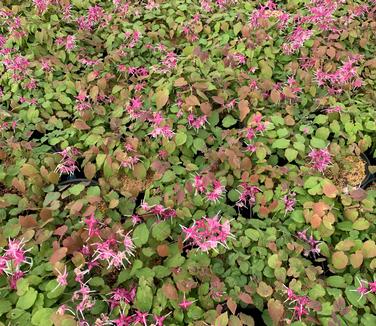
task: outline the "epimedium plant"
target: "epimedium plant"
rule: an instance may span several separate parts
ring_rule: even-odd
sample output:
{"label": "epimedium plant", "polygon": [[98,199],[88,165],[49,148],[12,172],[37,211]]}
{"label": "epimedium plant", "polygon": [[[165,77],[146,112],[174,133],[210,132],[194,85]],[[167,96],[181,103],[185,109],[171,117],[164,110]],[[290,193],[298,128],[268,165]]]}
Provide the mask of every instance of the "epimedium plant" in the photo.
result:
{"label": "epimedium plant", "polygon": [[376,265],[375,222],[375,188],[364,188],[375,179],[375,130],[374,115],[375,93],[375,1],[300,1],[184,0],[163,1],[35,0],[31,1],[3,1],[0,5],[0,222],[0,324],[73,326],[77,325],[233,325],[369,325],[376,322],[374,269]]}

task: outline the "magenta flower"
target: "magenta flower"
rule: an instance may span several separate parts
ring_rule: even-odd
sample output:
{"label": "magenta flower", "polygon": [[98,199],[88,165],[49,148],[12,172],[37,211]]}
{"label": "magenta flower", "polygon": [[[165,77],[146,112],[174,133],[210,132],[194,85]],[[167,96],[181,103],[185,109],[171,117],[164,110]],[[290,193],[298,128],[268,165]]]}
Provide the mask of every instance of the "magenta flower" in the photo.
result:
{"label": "magenta flower", "polygon": [[314,235],[312,235],[308,237],[307,234],[307,230],[305,230],[303,231],[297,232],[297,237],[304,242],[309,245],[309,249],[305,249],[304,254],[305,256],[309,256],[310,254],[314,257],[315,257],[320,254],[320,249],[319,245],[321,244],[321,241],[315,240],[313,236]]}
{"label": "magenta flower", "polygon": [[88,234],[88,239],[92,238],[97,236],[100,237],[100,229],[98,228],[99,222],[99,221],[95,219],[94,213],[92,213],[89,218],[85,219],[84,222],[87,226]]}
{"label": "magenta flower", "polygon": [[212,183],[211,190],[207,190],[205,194],[205,197],[207,201],[214,202],[218,202],[223,196],[226,191],[224,185],[223,187],[219,180],[213,180]]}
{"label": "magenta flower", "polygon": [[111,293],[111,297],[108,301],[110,304],[110,309],[112,310],[123,302],[124,303],[130,304],[134,301],[136,293],[136,288],[134,287],[130,289],[132,290],[128,290],[124,288],[117,288],[113,291]]}
{"label": "magenta flower", "polygon": [[372,292],[372,290],[368,288],[369,284],[367,281],[363,280],[360,280],[358,277],[356,278],[359,284],[359,286],[354,290],[349,290],[351,291],[355,291],[359,293],[360,295],[358,301],[362,299],[362,297],[366,295],[371,292]]}
{"label": "magenta flower", "polygon": [[253,206],[256,202],[256,194],[260,192],[261,191],[258,187],[245,183],[241,183],[240,186],[243,190],[242,191],[236,190],[238,191],[240,195],[239,199],[236,203],[236,206],[241,207],[249,206]]}
{"label": "magenta flower", "polygon": [[306,296],[302,296],[295,294],[293,290],[289,288],[284,285],[287,293],[287,298],[285,302],[289,301],[289,304],[293,305],[292,309],[293,311],[293,315],[292,319],[295,319],[300,320],[305,316],[309,314],[309,306],[308,306],[311,300]]}
{"label": "magenta flower", "polygon": [[226,242],[228,238],[233,237],[230,231],[230,222],[228,221],[221,223],[217,215],[211,218],[205,217],[199,220],[195,220],[191,227],[187,227],[181,226],[182,230],[185,235],[185,239],[184,242],[189,241],[195,246],[201,250],[205,252],[209,251],[211,249],[216,249],[219,244],[227,248]]}
{"label": "magenta flower", "polygon": [[293,211],[296,203],[296,199],[295,198],[296,194],[295,192],[291,192],[287,195],[285,195],[283,199],[285,207],[285,215],[289,212]]}
{"label": "magenta flower", "polygon": [[56,270],[58,274],[57,279],[56,279],[58,284],[57,285],[51,292],[55,291],[59,286],[61,286],[63,287],[68,285],[68,283],[67,279],[68,275],[66,266],[64,266],[64,271],[62,274],[59,269],[58,271],[56,268]]}
{"label": "magenta flower", "polygon": [[180,308],[184,309],[182,310],[187,310],[193,303],[197,301],[198,300],[190,301],[186,300],[185,295],[184,293],[184,297],[183,301],[182,301],[178,304]]}
{"label": "magenta flower", "polygon": [[19,270],[19,271],[14,272],[10,277],[9,282],[10,288],[14,290],[17,289],[17,281],[20,279],[22,279],[25,273],[24,272]]}
{"label": "magenta flower", "polygon": [[312,168],[322,173],[325,171],[328,166],[332,163],[331,159],[331,155],[328,150],[327,148],[325,149],[312,149],[308,156],[311,160],[311,162]]}

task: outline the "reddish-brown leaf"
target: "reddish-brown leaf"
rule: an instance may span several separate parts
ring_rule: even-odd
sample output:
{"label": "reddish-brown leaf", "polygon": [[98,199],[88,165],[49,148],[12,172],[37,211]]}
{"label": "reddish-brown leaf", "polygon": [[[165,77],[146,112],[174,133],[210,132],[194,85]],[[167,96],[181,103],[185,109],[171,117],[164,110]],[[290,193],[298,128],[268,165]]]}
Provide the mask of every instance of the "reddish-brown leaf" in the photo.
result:
{"label": "reddish-brown leaf", "polygon": [[176,79],[174,83],[174,86],[177,87],[181,87],[187,85],[187,81],[182,77],[177,79]]}
{"label": "reddish-brown leaf", "polygon": [[249,102],[246,100],[241,100],[240,102],[239,100],[238,106],[240,114],[240,121],[243,121],[246,117],[250,111],[249,106]]}
{"label": "reddish-brown leaf", "polygon": [[188,96],[185,100],[186,104],[191,107],[192,106],[200,106],[200,102],[196,96],[192,95]]}
{"label": "reddish-brown leaf", "polygon": [[63,248],[60,248],[55,251],[54,252],[50,258],[50,263],[53,265],[57,262],[64,258],[66,256],[68,249],[65,247],[61,247]]}
{"label": "reddish-brown leaf", "polygon": [[178,293],[174,285],[170,283],[164,283],[162,287],[162,291],[167,298],[171,300],[176,300],[179,298]]}
{"label": "reddish-brown leaf", "polygon": [[91,180],[95,175],[96,173],[96,168],[95,164],[89,162],[85,165],[84,170],[85,177]]}
{"label": "reddish-brown leaf", "polygon": [[235,301],[230,297],[229,297],[227,301],[227,306],[233,315],[235,315],[237,307],[237,305]]}
{"label": "reddish-brown leaf", "polygon": [[54,233],[52,234],[60,236],[61,237],[67,232],[68,228],[68,226],[64,225],[63,225],[59,227],[54,231]]}
{"label": "reddish-brown leaf", "polygon": [[284,314],[284,307],[282,303],[278,300],[273,299],[269,299],[268,304],[268,310],[269,314],[272,319],[274,323],[274,324],[278,325]]}
{"label": "reddish-brown leaf", "polygon": [[169,254],[169,248],[167,244],[162,244],[157,246],[157,252],[159,256],[163,257],[167,257]]}
{"label": "reddish-brown leaf", "polygon": [[89,130],[90,128],[90,127],[86,122],[81,119],[77,119],[74,123],[73,126],[79,130]]}
{"label": "reddish-brown leaf", "polygon": [[253,301],[250,295],[246,293],[242,292],[239,295],[239,299],[243,302],[247,304],[252,304],[253,302]]}

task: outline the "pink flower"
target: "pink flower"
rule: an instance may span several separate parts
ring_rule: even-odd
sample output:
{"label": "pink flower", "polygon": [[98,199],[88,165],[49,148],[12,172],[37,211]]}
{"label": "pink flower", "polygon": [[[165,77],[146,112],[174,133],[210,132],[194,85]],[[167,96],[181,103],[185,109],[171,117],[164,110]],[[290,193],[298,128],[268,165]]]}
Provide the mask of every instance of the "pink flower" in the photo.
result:
{"label": "pink flower", "polygon": [[311,162],[312,168],[322,173],[332,162],[331,160],[331,156],[327,148],[325,149],[312,149],[308,156],[311,160]]}
{"label": "pink flower", "polygon": [[134,323],[139,323],[145,326],[147,326],[147,318],[149,314],[146,312],[142,312],[137,310],[135,313],[134,318]]}
{"label": "pink flower", "polygon": [[219,244],[227,248],[226,242],[229,237],[233,237],[230,231],[230,225],[229,220],[221,223],[217,216],[211,217],[213,218],[205,217],[199,220],[195,220],[193,225],[189,228],[182,226],[182,230],[185,235],[185,241],[191,241],[195,247],[196,246],[205,252],[211,249],[215,249]]}
{"label": "pink flower", "polygon": [[285,215],[289,212],[293,211],[296,203],[296,199],[295,198],[296,194],[295,192],[291,192],[287,195],[285,195],[283,199],[285,207]]}
{"label": "pink flower", "polygon": [[250,206],[250,207],[254,205],[256,201],[256,194],[260,192],[261,191],[258,187],[245,183],[241,183],[240,186],[243,190],[242,191],[238,191],[240,195],[239,199],[236,204],[236,206],[241,207]]}
{"label": "pink flower", "polygon": [[313,32],[312,30],[306,30],[304,29],[300,26],[298,26],[292,33],[291,35],[287,37],[287,41],[283,46],[283,52],[286,54],[291,54],[297,51],[299,48],[303,46],[304,42],[310,38],[312,36]]}
{"label": "pink flower", "polygon": [[325,111],[327,113],[341,112],[343,109],[344,108],[340,106],[336,106],[334,107],[326,108]]}
{"label": "pink flower", "polygon": [[132,287],[130,291],[124,288],[117,288],[113,291],[111,293],[111,298],[107,301],[111,304],[110,305],[111,310],[120,305],[121,302],[129,304],[133,303],[134,300],[136,295],[136,288]]}
{"label": "pink flower", "polygon": [[57,281],[57,285],[51,292],[55,291],[59,286],[61,286],[63,287],[68,285],[68,283],[67,279],[68,275],[66,266],[64,266],[64,271],[62,274],[59,269],[58,271],[56,268],[57,274],[58,272]]}
{"label": "pink flower", "polygon": [[88,239],[92,238],[97,236],[100,237],[100,230],[98,227],[99,223],[95,218],[94,213],[92,213],[89,218],[85,219],[84,222],[87,226],[88,232]]}
{"label": "pink flower", "polygon": [[68,35],[66,39],[65,48],[68,51],[70,51],[74,49],[76,45],[75,43],[76,41],[76,37],[73,35]]}
{"label": "pink flower", "polygon": [[297,232],[297,237],[304,242],[309,245],[309,249],[305,249],[304,254],[305,256],[309,256],[310,254],[314,257],[315,257],[320,254],[320,249],[319,245],[321,244],[321,241],[316,241],[312,235],[308,237],[307,234],[307,230],[305,230],[303,231]]}
{"label": "pink flower", "polygon": [[361,280],[358,277],[356,278],[359,284],[358,288],[357,288],[354,290],[349,290],[351,291],[355,291],[359,293],[360,295],[358,301],[362,299],[361,298],[371,292],[373,291],[368,288],[369,285],[367,281]]}
{"label": "pink flower", "polygon": [[22,279],[25,273],[24,272],[19,270],[19,271],[14,272],[11,276],[9,280],[10,288],[15,290],[16,288],[17,290],[17,281],[20,279]]}
{"label": "pink flower", "polygon": [[196,192],[201,193],[205,191],[205,187],[204,183],[203,178],[202,176],[197,175],[195,176],[194,177],[194,183],[193,185],[196,191]]}
{"label": "pink flower", "polygon": [[220,181],[218,180],[214,180],[212,183],[212,190],[206,192],[205,196],[208,201],[216,202],[219,201],[220,198],[222,198],[225,192],[225,187],[221,185]]}
{"label": "pink flower", "polygon": [[187,310],[193,303],[197,301],[198,300],[190,301],[186,300],[185,295],[184,293],[184,297],[183,301],[182,301],[178,304],[180,308],[181,307],[183,310]]}

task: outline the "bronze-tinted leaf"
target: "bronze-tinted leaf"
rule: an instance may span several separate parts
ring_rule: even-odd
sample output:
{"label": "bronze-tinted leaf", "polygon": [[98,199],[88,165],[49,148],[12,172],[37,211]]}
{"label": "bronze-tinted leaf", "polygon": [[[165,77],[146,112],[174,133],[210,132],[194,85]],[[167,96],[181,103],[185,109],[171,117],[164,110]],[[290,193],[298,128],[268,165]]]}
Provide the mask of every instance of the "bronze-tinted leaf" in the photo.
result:
{"label": "bronze-tinted leaf", "polygon": [[238,106],[240,114],[240,121],[243,121],[246,117],[250,111],[249,106],[249,102],[246,100],[241,100],[240,102],[239,100]]}
{"label": "bronze-tinted leaf", "polygon": [[157,109],[161,109],[162,107],[166,105],[167,102],[169,97],[169,93],[168,89],[163,89],[156,92],[156,103]]}
{"label": "bronze-tinted leaf", "polygon": [[269,314],[272,319],[274,323],[274,324],[278,325],[282,318],[284,314],[284,307],[282,303],[278,300],[273,299],[269,299],[268,304],[268,310]]}
{"label": "bronze-tinted leaf", "polygon": [[164,285],[163,283],[162,290],[163,293],[168,299],[173,300],[178,300],[179,296],[175,286],[173,284],[169,283],[165,283]]}
{"label": "bronze-tinted leaf", "polygon": [[65,246],[54,251],[52,255],[49,260],[52,265],[53,265],[57,262],[64,258],[66,255],[68,250]]}

